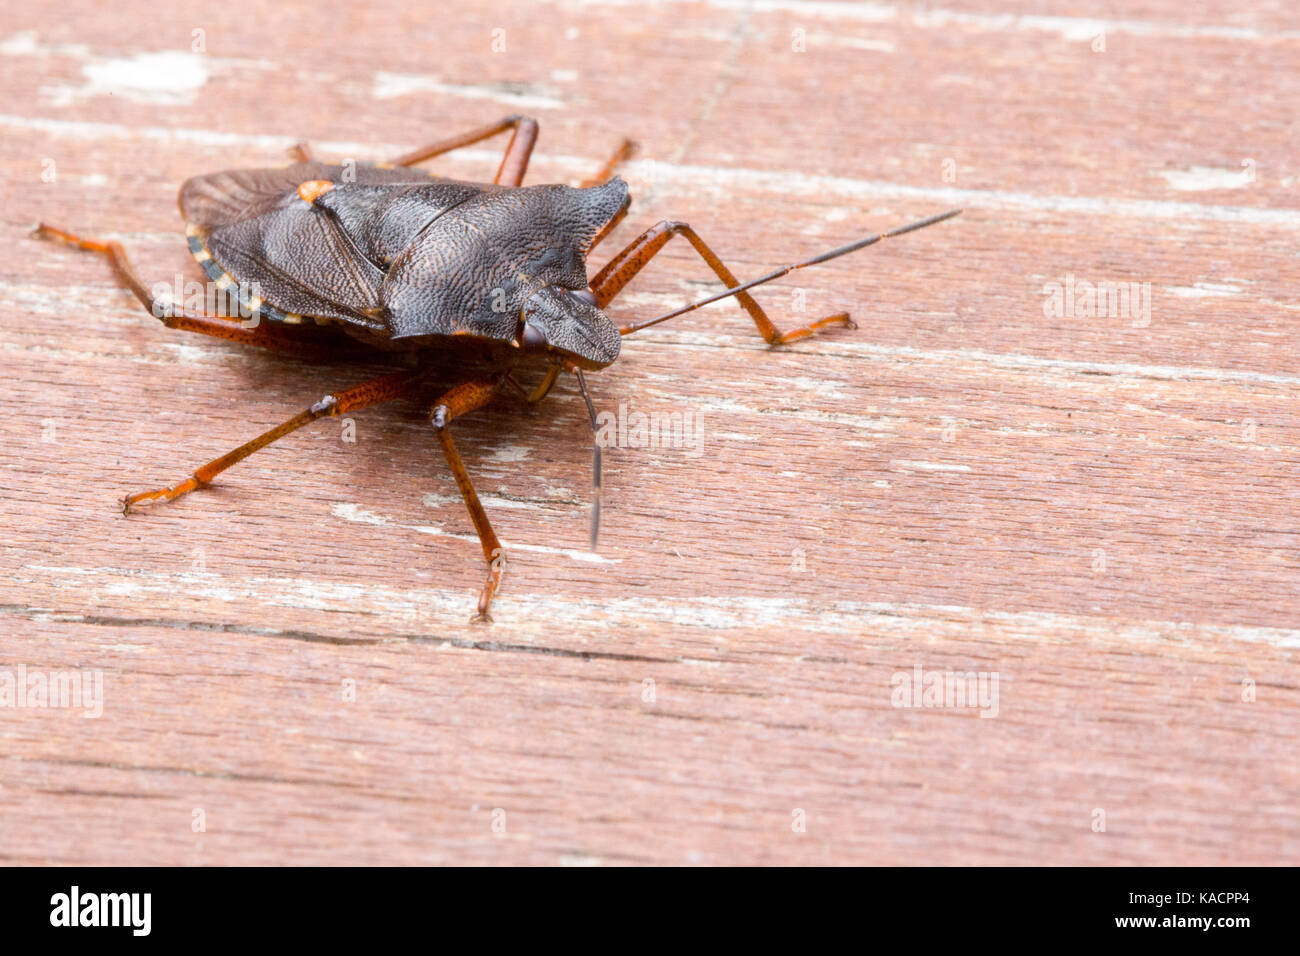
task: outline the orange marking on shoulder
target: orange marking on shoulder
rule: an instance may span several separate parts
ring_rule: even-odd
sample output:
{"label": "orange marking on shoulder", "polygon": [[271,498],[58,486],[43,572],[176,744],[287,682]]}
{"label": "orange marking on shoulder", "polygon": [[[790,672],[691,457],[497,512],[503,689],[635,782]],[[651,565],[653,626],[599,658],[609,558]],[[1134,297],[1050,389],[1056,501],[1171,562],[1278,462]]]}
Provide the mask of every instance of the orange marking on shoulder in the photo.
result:
{"label": "orange marking on shoulder", "polygon": [[308,202],[315,202],[317,198],[335,188],[335,183],[325,180],[314,180],[301,183],[298,188],[298,194],[300,198]]}

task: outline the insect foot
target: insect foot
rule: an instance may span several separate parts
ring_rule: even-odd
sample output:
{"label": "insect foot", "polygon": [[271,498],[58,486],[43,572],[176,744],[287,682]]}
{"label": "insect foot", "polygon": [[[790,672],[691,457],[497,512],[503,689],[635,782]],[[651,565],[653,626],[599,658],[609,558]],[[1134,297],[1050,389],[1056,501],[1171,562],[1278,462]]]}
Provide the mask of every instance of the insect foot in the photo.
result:
{"label": "insect foot", "polygon": [[31,234],[31,238],[61,241],[89,251],[104,253],[108,252],[108,244],[98,240],[86,239],[60,228],[42,222],[37,223]]}
{"label": "insect foot", "polygon": [[207,483],[202,481],[195,475],[178,484],[170,487],[128,495],[121,500],[122,510],[123,515],[129,515],[133,507],[143,502],[158,500],[170,501]]}

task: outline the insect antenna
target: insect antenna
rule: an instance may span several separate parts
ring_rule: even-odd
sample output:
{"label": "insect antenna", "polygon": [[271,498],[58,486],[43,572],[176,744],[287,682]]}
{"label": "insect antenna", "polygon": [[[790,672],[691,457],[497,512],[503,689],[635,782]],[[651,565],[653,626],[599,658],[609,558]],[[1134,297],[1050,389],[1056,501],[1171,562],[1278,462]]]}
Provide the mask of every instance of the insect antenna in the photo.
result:
{"label": "insect antenna", "polygon": [[581,370],[575,366],[572,369],[576,376],[579,388],[588,410],[593,434],[593,486],[594,492],[591,521],[589,550],[596,551],[599,528],[601,508],[602,474],[602,451],[598,438],[597,416]]}
{"label": "insect antenna", "polygon": [[785,266],[753,280],[710,296],[655,318],[620,328],[620,333],[626,335],[695,310],[703,306],[748,290],[783,276],[798,269],[828,261],[874,244],[885,238],[893,237],[933,225],[959,215],[963,210],[955,209],[934,216],[919,220],[880,234],[868,236],[795,264]]}

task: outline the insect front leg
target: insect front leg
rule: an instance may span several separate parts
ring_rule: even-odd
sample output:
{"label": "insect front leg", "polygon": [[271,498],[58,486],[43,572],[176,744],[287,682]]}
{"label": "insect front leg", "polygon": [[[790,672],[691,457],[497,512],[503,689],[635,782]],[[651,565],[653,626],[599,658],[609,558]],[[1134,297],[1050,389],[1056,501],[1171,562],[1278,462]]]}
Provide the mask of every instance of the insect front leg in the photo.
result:
{"label": "insect front leg", "polygon": [[478,602],[478,621],[490,622],[489,608],[492,598],[499,587],[503,571],[504,552],[472,485],[448,427],[452,420],[486,405],[496,393],[505,376],[496,376],[491,378],[470,380],[459,385],[444,394],[432,410],[430,420],[474,525],[488,566],[488,576]]}
{"label": "insect front leg", "polygon": [[303,355],[315,355],[321,349],[306,342],[294,332],[265,321],[253,328],[246,328],[236,322],[195,313],[156,299],[132,265],[120,242],[86,238],[41,222],[33,233],[36,237],[63,241],[85,250],[102,254],[108,259],[120,281],[131,290],[148,311],[168,328],[189,331],[237,342]]}
{"label": "insect front leg", "polygon": [[132,507],[142,502],[157,500],[169,501],[209,483],[219,474],[260,449],[318,419],[360,409],[391,400],[399,396],[418,375],[410,372],[400,372],[379,377],[350,388],[327,395],[297,415],[228,453],[202,466],[183,481],[170,487],[128,495],[122,502],[123,514],[129,514]]}
{"label": "insect front leg", "polygon": [[420,148],[391,161],[394,166],[411,166],[426,160],[481,141],[508,129],[513,131],[494,181],[499,185],[518,186],[522,183],[539,130],[536,119],[520,115],[512,115],[491,124]]}
{"label": "insect front leg", "polygon": [[[601,308],[608,304],[626,285],[664,246],[673,236],[681,235],[685,237],[723,283],[730,289],[740,284],[734,275],[688,224],[671,221],[662,221],[649,229],[613,258],[592,280],[591,287]],[[736,295],[737,300],[750,315],[764,339],[771,345],[783,344],[809,336],[829,326],[856,327],[846,312],[837,313],[787,332],[779,330],[748,292],[741,292]],[[632,329],[625,326],[619,330],[625,335]]]}

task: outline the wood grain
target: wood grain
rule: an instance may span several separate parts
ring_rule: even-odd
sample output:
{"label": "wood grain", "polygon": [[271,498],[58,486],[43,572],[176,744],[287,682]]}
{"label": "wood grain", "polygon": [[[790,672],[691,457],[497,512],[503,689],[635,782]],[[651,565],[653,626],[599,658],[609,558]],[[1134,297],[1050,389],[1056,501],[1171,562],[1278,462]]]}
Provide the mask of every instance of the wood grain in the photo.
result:
{"label": "wood grain", "polygon": [[[1,11],[0,334],[6,381],[0,400],[0,673],[102,673],[103,714],[0,706],[0,859],[10,863],[1294,864],[1300,861],[1300,672],[1298,178],[1294,121],[1300,29],[1292,4],[1055,2],[946,0],[941,6],[594,0],[513,5],[88,3]],[[37,219],[123,240],[147,277],[198,279],[173,203],[180,181],[201,171],[277,162],[301,138],[324,156],[381,159],[517,111],[543,125],[529,182],[581,179],[627,134],[642,146],[625,170],[635,204],[604,254],[663,217],[689,221],[742,279],[873,231],[960,204],[963,217],[777,282],[759,297],[780,320],[850,309],[861,326],[768,350],[740,310],[725,303],[626,340],[623,359],[593,381],[599,408],[697,415],[701,448],[620,448],[607,455],[600,554],[585,552],[591,453],[581,400],[567,384],[535,411],[507,399],[457,423],[457,441],[511,557],[491,628],[469,624],[481,572],[474,534],[425,420],[430,394],[354,415],[355,443],[330,419],[254,455],[205,491],[124,519],[115,505],[124,493],[168,482],[380,366],[302,362],[164,330],[119,289],[102,260],[27,238]],[[619,318],[645,318],[715,289],[699,259],[673,243],[618,301]],[[915,670],[998,675],[996,716],[971,707],[897,707],[896,685]],[[1149,284],[1149,315],[1050,314],[1045,287],[1073,280]],[[449,176],[489,176],[500,153],[493,142],[436,161]]]}

